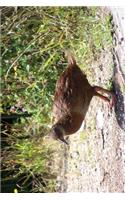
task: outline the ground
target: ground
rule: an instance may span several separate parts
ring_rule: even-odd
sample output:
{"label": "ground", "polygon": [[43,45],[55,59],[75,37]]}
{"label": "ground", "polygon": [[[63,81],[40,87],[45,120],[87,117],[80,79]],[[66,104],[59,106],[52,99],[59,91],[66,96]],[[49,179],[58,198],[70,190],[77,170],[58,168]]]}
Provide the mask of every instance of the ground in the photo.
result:
{"label": "ground", "polygon": [[[113,89],[116,95],[117,100],[115,106],[112,110],[109,108],[108,104],[104,102],[97,97],[93,97],[87,114],[84,123],[80,129],[77,133],[69,137],[69,148],[65,145],[60,146],[62,149],[60,157],[60,161],[58,170],[57,185],[56,192],[125,192],[125,148],[124,144],[125,140],[125,71],[124,54],[125,40],[124,23],[123,10],[119,9],[112,8],[108,8],[111,12],[113,16],[112,25],[113,31],[112,35],[114,43],[114,48],[112,52],[106,49],[102,52],[99,60],[95,63],[92,66],[96,80],[92,83],[103,87],[106,83],[108,88],[113,81]],[[93,80],[89,80],[90,82]]]}

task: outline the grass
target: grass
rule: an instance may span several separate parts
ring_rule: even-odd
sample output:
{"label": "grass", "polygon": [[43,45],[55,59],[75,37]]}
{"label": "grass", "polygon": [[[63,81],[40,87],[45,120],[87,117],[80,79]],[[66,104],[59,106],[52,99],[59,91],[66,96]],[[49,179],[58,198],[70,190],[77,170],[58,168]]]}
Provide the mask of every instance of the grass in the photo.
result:
{"label": "grass", "polygon": [[[54,145],[50,143],[45,143],[44,138],[49,132],[50,128],[52,115],[51,111],[55,86],[57,80],[62,71],[67,67],[67,61],[62,57],[63,50],[69,48],[75,53],[78,63],[81,67],[89,76],[93,76],[91,69],[91,64],[96,60],[98,60],[100,53],[106,47],[111,47],[112,43],[112,39],[110,31],[110,16],[108,15],[102,20],[99,14],[99,8],[93,7],[18,7],[17,11],[12,7],[4,7],[2,11],[2,24],[1,28],[2,32],[2,43],[1,50],[2,58],[1,87],[2,91],[1,112],[4,113],[8,112],[6,108],[9,105],[15,105],[19,103],[29,112],[33,113],[32,117],[28,119],[21,119],[20,123],[15,123],[11,125],[11,131],[8,133],[5,127],[2,131],[2,135],[6,135],[6,139],[7,146],[3,146],[2,153],[3,158],[2,165],[3,171],[9,171],[14,170],[14,175],[11,174],[2,179],[9,178],[13,180],[16,176],[18,180],[21,175],[25,178],[18,185],[16,182],[11,192],[27,192],[55,192],[55,173],[52,164],[54,158],[53,149]],[[27,181],[32,179],[32,188],[28,189]]]}

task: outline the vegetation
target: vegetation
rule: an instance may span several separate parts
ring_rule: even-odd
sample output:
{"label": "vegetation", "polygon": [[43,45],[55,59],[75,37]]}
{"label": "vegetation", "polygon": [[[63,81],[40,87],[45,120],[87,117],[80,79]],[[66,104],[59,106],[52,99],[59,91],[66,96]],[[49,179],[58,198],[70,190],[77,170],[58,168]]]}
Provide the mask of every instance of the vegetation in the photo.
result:
{"label": "vegetation", "polygon": [[[76,57],[79,64],[87,74],[92,76],[92,74],[90,66],[93,61],[98,59],[101,51],[107,46],[111,46],[112,42],[110,30],[110,16],[108,15],[102,20],[99,14],[99,8],[91,7],[16,7],[4,7],[2,10],[2,24],[1,28],[2,34],[2,44],[1,48],[2,60],[2,68],[1,75],[2,81],[1,88],[2,92],[1,99],[1,113],[7,113],[11,111],[7,109],[10,106],[19,104],[25,108],[29,113],[33,113],[32,117],[14,122],[8,130],[8,126],[4,126],[2,129],[2,133],[4,145],[2,145],[2,173],[4,174],[2,178],[3,184],[8,180],[13,183],[13,188],[8,192],[54,192],[55,190],[56,173],[52,166],[54,152],[53,143],[45,142],[45,136],[49,133],[51,124],[52,112],[51,114],[55,83],[61,73],[66,67],[67,63],[63,56],[63,50],[69,48],[75,52]],[[58,143],[56,147],[58,148]]]}

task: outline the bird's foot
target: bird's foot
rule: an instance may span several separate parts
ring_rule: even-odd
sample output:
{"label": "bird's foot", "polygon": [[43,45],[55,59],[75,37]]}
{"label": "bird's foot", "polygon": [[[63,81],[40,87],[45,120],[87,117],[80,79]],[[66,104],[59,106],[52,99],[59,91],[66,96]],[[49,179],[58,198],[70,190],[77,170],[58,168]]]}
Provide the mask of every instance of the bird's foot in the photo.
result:
{"label": "bird's foot", "polygon": [[115,105],[116,101],[116,95],[112,93],[111,94],[111,98],[109,104],[111,110]]}

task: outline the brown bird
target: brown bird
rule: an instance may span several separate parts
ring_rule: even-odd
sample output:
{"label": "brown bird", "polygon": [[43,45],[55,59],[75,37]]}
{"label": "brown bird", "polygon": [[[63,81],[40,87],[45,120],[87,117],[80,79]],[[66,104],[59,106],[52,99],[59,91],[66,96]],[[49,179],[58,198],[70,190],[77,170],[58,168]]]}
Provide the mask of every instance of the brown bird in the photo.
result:
{"label": "brown bird", "polygon": [[[68,62],[68,66],[66,70],[62,73],[57,82],[55,91],[53,109],[54,124],[52,127],[51,134],[50,134],[53,139],[59,140],[67,144],[69,143],[64,139],[64,136],[70,135],[75,133],[80,127],[84,119],[88,109],[91,100],[93,96],[97,96],[106,101],[110,103],[111,108],[114,104],[115,102],[115,95],[110,91],[102,88],[98,86],[91,86],[88,81],[85,74],[84,74],[78,66],[74,57],[72,53],[68,51],[65,52],[65,57],[67,58]],[[98,92],[107,93],[110,97],[103,96],[103,95]]]}

